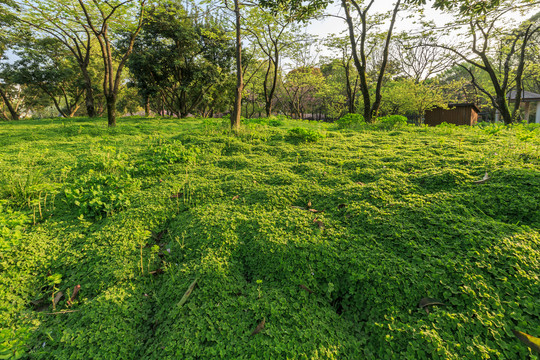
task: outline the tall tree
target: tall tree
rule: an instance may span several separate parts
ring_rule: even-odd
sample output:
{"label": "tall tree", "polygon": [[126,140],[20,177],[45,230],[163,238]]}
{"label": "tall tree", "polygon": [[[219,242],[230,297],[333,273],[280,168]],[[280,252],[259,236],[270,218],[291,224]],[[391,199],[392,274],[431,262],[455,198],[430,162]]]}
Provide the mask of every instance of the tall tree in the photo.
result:
{"label": "tall tree", "polygon": [[[402,0],[398,0],[394,3],[382,49],[381,60],[376,71],[375,92],[373,97],[371,92],[371,88],[367,74],[368,64],[367,39],[370,26],[370,21],[369,12],[373,5],[375,0],[371,0],[365,5],[355,0],[342,0],[341,4],[344,10],[349,32],[349,39],[351,43],[353,59],[360,78],[360,88],[362,95],[364,106],[364,118],[366,122],[371,122],[374,116],[376,116],[380,106],[382,97],[381,92],[382,87],[389,56],[389,50],[398,12],[402,10]],[[360,35],[358,39],[356,33],[356,26],[353,17],[353,9],[360,20]]]}
{"label": "tall tree", "polygon": [[[86,23],[98,40],[103,60],[104,77],[103,84],[103,91],[106,101],[108,120],[108,126],[112,127],[116,126],[116,103],[119,89],[122,79],[121,75],[124,67],[133,49],[134,43],[142,27],[144,19],[146,0],[93,0],[90,2],[78,0],[79,5],[83,12]],[[113,40],[113,36],[119,33],[128,34],[129,41],[126,48],[117,65],[115,63]]]}
{"label": "tall tree", "polygon": [[244,85],[242,62],[241,23],[240,3],[239,0],[234,0],[234,11],[235,25],[235,32],[236,54],[236,71],[237,79],[236,84],[235,97],[233,109],[230,120],[231,120],[231,128],[236,129],[240,127],[241,118],[242,102],[242,96]]}
{"label": "tall tree", "polygon": [[280,63],[283,50],[290,46],[293,40],[292,33],[300,30],[291,27],[293,21],[292,17],[278,14],[274,15],[259,7],[253,7],[248,13],[246,21],[246,29],[265,56],[267,64],[262,86],[265,103],[265,109],[267,117],[271,116],[275,92],[278,84],[278,80]]}
{"label": "tall tree", "polygon": [[[16,19],[13,13],[13,7],[17,6],[10,0],[0,0],[0,59],[4,58],[6,50],[9,48],[13,40],[13,30]],[[5,73],[0,74],[0,98],[7,109],[8,109],[11,119],[18,120],[20,116],[17,110],[17,106],[10,95],[12,89],[10,89],[8,78],[9,74]],[[8,119],[7,114],[3,118]]]}
{"label": "tall tree", "polygon": [[[454,27],[461,26],[464,31],[462,35],[463,41],[457,45],[449,44],[431,44],[431,46],[444,49],[454,54],[456,58],[456,63],[468,73],[474,86],[491,100],[493,106],[500,114],[504,122],[508,124],[518,120],[523,86],[523,75],[525,69],[530,40],[540,31],[540,23],[533,21],[527,21],[517,26],[509,24],[508,14],[519,10],[523,11],[539,4],[539,0],[535,2],[524,0],[518,3],[509,0],[501,1],[500,5],[482,14],[471,14],[464,20],[460,20],[454,23]],[[485,72],[489,77],[493,91],[489,91],[477,78],[474,69],[479,69]],[[514,105],[511,109],[508,99],[508,94],[511,90],[515,91]]]}
{"label": "tall tree", "polygon": [[159,96],[168,112],[179,117],[184,117],[191,113],[203,113],[208,107],[210,112],[214,110],[216,99],[226,94],[221,87],[225,83],[229,84],[230,72],[226,70],[233,68],[234,47],[226,31],[219,22],[209,17],[209,15],[204,16],[196,9],[187,14],[179,0],[175,0],[149,9],[147,19],[139,36],[136,41],[127,65],[141,96],[145,97],[145,105],[152,97]]}
{"label": "tall tree", "polygon": [[354,70],[353,61],[353,55],[351,51],[351,45],[348,37],[341,37],[331,36],[326,39],[325,45],[330,49],[338,52],[338,57],[337,59],[341,68],[343,69],[345,77],[345,84],[347,107],[348,113],[356,113],[356,99],[358,88],[359,77],[357,72]]}
{"label": "tall tree", "polygon": [[66,117],[73,117],[81,105],[85,88],[79,69],[73,58],[57,39],[53,38],[42,38],[26,41],[22,49],[15,53],[20,59],[16,61],[13,65],[7,67],[12,73],[12,77],[17,84],[29,87],[37,87],[47,95],[52,101],[61,116]]}
{"label": "tall tree", "polygon": [[35,30],[34,36],[39,37],[53,37],[59,41],[61,45],[65,47],[71,52],[79,67],[84,81],[86,110],[88,116],[93,117],[97,116],[95,107],[94,90],[90,69],[92,49],[92,36],[91,31],[84,20],[80,15],[80,9],[74,0],[17,0],[22,10],[20,20],[31,28]]}

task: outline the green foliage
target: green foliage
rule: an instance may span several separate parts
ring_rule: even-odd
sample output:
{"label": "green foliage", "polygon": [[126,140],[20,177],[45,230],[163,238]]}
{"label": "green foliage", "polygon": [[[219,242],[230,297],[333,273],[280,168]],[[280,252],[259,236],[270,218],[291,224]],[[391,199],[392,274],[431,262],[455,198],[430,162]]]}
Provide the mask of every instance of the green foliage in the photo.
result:
{"label": "green foliage", "polygon": [[300,127],[294,127],[296,128],[289,129],[287,133],[288,137],[292,140],[298,142],[305,142],[303,143],[312,142],[316,142],[324,138],[324,135],[315,130],[312,130]]}
{"label": "green foliage", "polygon": [[[88,120],[0,123],[0,143],[0,173],[25,173],[37,166],[52,189],[91,189],[93,178],[106,192],[123,193],[130,204],[108,214],[80,219],[75,203],[56,201],[54,210],[34,225],[29,207],[15,205],[6,191],[0,194],[9,232],[19,226],[18,244],[5,251],[0,261],[1,352],[34,359],[66,358],[177,359],[213,358],[330,359],[523,359],[537,357],[512,334],[515,329],[537,337],[540,333],[538,271],[540,264],[540,194],[540,128],[522,125],[506,126],[494,136],[479,127],[401,127],[382,132],[379,124],[366,124],[361,131],[335,131],[321,123],[284,120],[283,126],[274,128],[254,123],[234,133],[221,126],[221,119],[145,119],[124,119],[111,131]],[[324,141],[308,142],[289,138],[290,127],[326,135]],[[436,298],[447,306],[428,306],[429,313],[416,306],[423,297]],[[155,158],[159,171],[140,172],[138,166]],[[50,148],[46,162],[31,162],[44,147]],[[196,160],[176,154],[197,147]],[[66,303],[76,284],[81,289],[71,306]],[[181,306],[177,305],[196,278],[197,284]],[[64,295],[53,310],[51,297],[61,291]],[[490,179],[482,184],[475,183],[488,171]],[[252,335],[264,318],[264,328]]]}
{"label": "green foliage", "polygon": [[64,189],[64,193],[67,203],[76,207],[78,211],[78,214],[93,219],[100,219],[113,213],[129,206],[130,202],[128,193],[138,186],[128,173],[115,174],[104,174],[90,170],[87,175],[82,175],[71,184],[67,184]]}
{"label": "green foliage", "polygon": [[403,126],[407,124],[407,119],[405,116],[399,115],[386,115],[388,116],[381,117],[377,119],[381,126],[384,128],[390,129],[391,128]]}
{"label": "green foliage", "polygon": [[26,346],[26,342],[31,336],[30,332],[27,328],[22,328],[17,330],[7,329],[0,329],[0,359],[17,360],[23,358],[25,354]]}
{"label": "green foliage", "polygon": [[348,113],[337,120],[336,122],[339,128],[352,128],[359,125],[365,124],[364,118],[363,115],[359,114],[354,114]]}
{"label": "green foliage", "polygon": [[3,257],[5,253],[15,246],[17,246],[22,238],[24,231],[29,222],[29,218],[23,213],[15,211],[6,205],[6,201],[0,200],[0,257]]}
{"label": "green foliage", "polygon": [[166,171],[168,165],[176,164],[193,163],[196,161],[198,154],[200,154],[200,148],[193,146],[184,146],[180,141],[174,140],[169,142],[158,139],[145,153],[144,158],[140,161],[136,167],[136,173],[149,174]]}

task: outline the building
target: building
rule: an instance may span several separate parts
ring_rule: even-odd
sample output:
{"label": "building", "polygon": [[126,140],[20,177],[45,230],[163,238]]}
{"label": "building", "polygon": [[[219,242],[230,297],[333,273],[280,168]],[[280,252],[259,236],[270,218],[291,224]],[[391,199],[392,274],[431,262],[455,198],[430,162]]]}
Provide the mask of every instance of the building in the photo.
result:
{"label": "building", "polygon": [[431,126],[439,125],[444,122],[446,123],[458,125],[467,125],[471,126],[477,123],[479,110],[474,103],[457,103],[455,104],[448,104],[448,109],[437,108],[427,111],[426,110],[424,124]]}
{"label": "building", "polygon": [[[527,122],[531,122],[540,123],[540,94],[535,93],[527,91],[523,91],[521,95],[521,104],[519,104],[523,107],[524,113],[524,120]],[[508,93],[508,99],[509,103],[515,103],[516,99],[516,92],[515,90]],[[534,121],[530,121],[531,109],[531,104],[535,102],[536,108],[536,113]],[[497,121],[499,116],[499,114],[497,114]]]}

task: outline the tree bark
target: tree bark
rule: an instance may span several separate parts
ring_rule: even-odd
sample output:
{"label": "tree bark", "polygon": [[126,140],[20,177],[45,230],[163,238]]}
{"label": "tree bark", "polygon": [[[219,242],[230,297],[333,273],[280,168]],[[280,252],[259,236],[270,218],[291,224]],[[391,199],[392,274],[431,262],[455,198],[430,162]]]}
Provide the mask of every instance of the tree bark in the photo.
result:
{"label": "tree bark", "polygon": [[144,105],[145,113],[145,117],[149,117],[150,115],[150,100],[148,95],[145,95],[145,101]]}
{"label": "tree bark", "polygon": [[231,129],[236,129],[240,128],[243,85],[242,59],[241,56],[241,38],[240,17],[239,0],[234,0],[235,9],[234,7],[235,16],[236,36],[236,60],[237,80],[234,105],[232,114],[231,115]]}
{"label": "tree bark", "polygon": [[85,83],[85,102],[87,114],[89,117],[93,118],[97,116],[94,103],[94,96],[91,79],[87,69],[83,66],[81,66],[81,68],[83,75]]}
{"label": "tree bark", "polygon": [[113,96],[109,96],[106,98],[106,102],[108,121],[108,126],[111,127],[115,127],[116,125],[116,102],[117,100],[116,95],[111,95]]}
{"label": "tree bark", "polygon": [[[373,117],[377,115],[382,98],[381,91],[389,55],[389,47],[398,12],[399,12],[402,0],[398,0],[394,6],[384,46],[382,63],[378,71],[375,95],[375,99],[372,101],[366,72],[367,66],[366,43],[368,28],[367,23],[368,19],[367,14],[375,0],[371,0],[363,11],[356,0],[342,0],[342,6],[345,12],[348,28],[354,62],[360,77],[360,88],[363,96],[364,104],[364,120],[369,123],[373,121]],[[355,32],[355,28],[349,7],[349,2],[356,8],[361,20],[361,26],[360,45],[358,42]]]}
{"label": "tree bark", "polygon": [[0,95],[4,101],[10,113],[12,120],[18,120],[20,119],[20,115],[18,113],[12,105],[9,99],[5,90],[1,88],[0,89]]}

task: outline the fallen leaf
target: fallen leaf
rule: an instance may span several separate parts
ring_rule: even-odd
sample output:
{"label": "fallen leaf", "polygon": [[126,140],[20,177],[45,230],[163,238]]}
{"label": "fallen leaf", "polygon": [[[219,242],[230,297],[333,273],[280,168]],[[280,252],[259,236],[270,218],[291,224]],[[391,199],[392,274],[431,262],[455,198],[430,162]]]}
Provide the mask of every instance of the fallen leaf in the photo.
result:
{"label": "fallen leaf", "polygon": [[481,180],[475,181],[473,182],[476,184],[482,184],[486,182],[491,179],[489,176],[487,172],[486,172],[484,176]]}
{"label": "fallen leaf", "polygon": [[291,206],[292,208],[297,209],[304,210],[308,210],[306,208],[298,206]]}
{"label": "fallen leaf", "polygon": [[63,292],[59,291],[55,296],[53,302],[53,308],[54,310],[57,304],[63,296],[64,295]]}
{"label": "fallen leaf", "polygon": [[67,305],[70,306],[72,305],[75,298],[77,294],[81,287],[81,285],[79,284],[77,285],[76,285],[69,300],[68,299]]}
{"label": "fallen leaf", "polygon": [[311,208],[307,210],[313,213],[323,213],[324,211],[325,210],[319,211],[321,210],[311,209]]}
{"label": "fallen leaf", "polygon": [[233,197],[232,200],[236,200],[239,199],[239,195],[237,195]]}
{"label": "fallen leaf", "polygon": [[515,336],[519,339],[526,345],[533,350],[539,353],[540,353],[540,338],[537,338],[522,332],[516,330],[512,330]]}
{"label": "fallen leaf", "polygon": [[250,336],[257,334],[264,329],[265,323],[265,318],[263,318],[263,319],[259,324],[253,331]]}
{"label": "fallen leaf", "polygon": [[432,298],[427,298],[427,297],[421,299],[418,304],[418,307],[421,308],[425,309],[427,314],[429,314],[429,311],[428,306],[437,305],[447,306],[446,305],[446,304],[441,302],[440,300]]}
{"label": "fallen leaf", "polygon": [[152,271],[149,272],[149,274],[156,275],[164,273],[164,270],[160,268],[159,269]]}
{"label": "fallen leaf", "polygon": [[179,307],[183,306],[183,305],[187,302],[188,298],[194,289],[199,279],[198,276],[192,283],[189,287],[188,289],[183,296],[178,304]]}
{"label": "fallen leaf", "polygon": [[356,182],[356,184],[363,186],[366,185],[364,183],[360,182]]}
{"label": "fallen leaf", "polygon": [[312,221],[317,224],[320,229],[323,229],[324,227],[324,226],[323,222],[319,220],[316,218]]}
{"label": "fallen leaf", "polygon": [[180,192],[171,196],[170,195],[171,200],[173,198],[179,198],[183,197],[183,193]]}
{"label": "fallen leaf", "polygon": [[304,285],[302,284],[300,284],[299,287],[312,294],[313,292],[313,291]]}
{"label": "fallen leaf", "polygon": [[309,200],[307,205],[308,209],[312,206],[311,200],[310,202]]}

